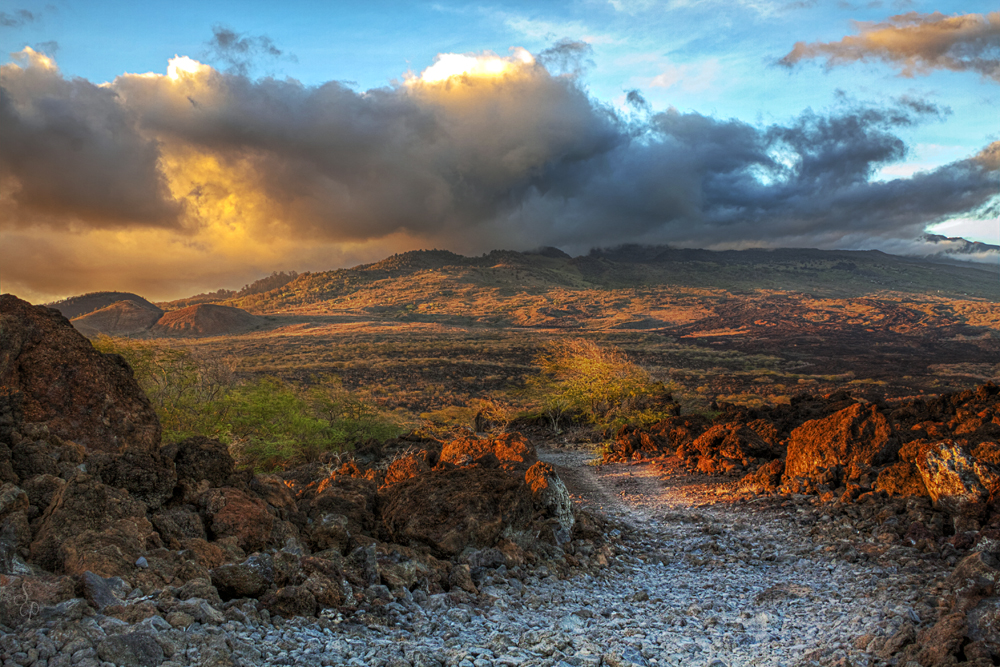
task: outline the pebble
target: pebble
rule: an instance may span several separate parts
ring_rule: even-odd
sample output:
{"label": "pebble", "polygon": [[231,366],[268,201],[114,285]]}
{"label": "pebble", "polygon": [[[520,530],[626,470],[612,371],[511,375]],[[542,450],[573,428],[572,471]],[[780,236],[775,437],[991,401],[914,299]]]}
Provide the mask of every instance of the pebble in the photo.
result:
{"label": "pebble", "polygon": [[[426,595],[420,591],[388,602],[384,616],[342,617],[334,610],[317,619],[271,617],[247,601],[220,611],[202,600],[129,629],[107,616],[37,619],[29,629],[0,636],[2,666],[38,664],[47,658],[46,667],[101,667],[97,649],[104,637],[134,630],[151,633],[165,652],[168,667],[205,664],[409,667],[658,667],[662,666],[729,667],[807,664],[822,650],[822,662],[864,667],[875,664],[858,637],[891,635],[902,623],[919,619],[912,603],[939,572],[912,573],[890,561],[843,561],[797,524],[798,507],[762,510],[746,505],[652,498],[645,504],[608,505],[603,512],[620,527],[612,531],[617,551],[607,567],[562,579],[545,564],[516,577],[508,572],[495,572],[472,603],[456,604],[449,594]],[[383,598],[388,591],[372,589],[373,598]],[[853,547],[871,538],[858,534]]]}

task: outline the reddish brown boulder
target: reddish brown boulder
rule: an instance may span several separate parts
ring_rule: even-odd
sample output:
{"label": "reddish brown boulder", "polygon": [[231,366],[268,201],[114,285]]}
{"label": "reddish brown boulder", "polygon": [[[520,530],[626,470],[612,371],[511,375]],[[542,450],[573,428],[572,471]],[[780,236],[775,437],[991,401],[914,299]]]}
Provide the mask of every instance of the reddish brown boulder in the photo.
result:
{"label": "reddish brown boulder", "polygon": [[928,450],[922,460],[917,460],[917,465],[926,487],[935,504],[952,513],[959,513],[966,507],[984,503],[1000,490],[1000,472],[991,465],[977,460],[963,447],[951,441],[945,441]]}
{"label": "reddish brown boulder", "polygon": [[10,627],[18,627],[32,618],[36,618],[43,609],[76,597],[76,582],[72,577],[47,575],[35,576],[9,576],[0,574],[0,624]]}
{"label": "reddish brown boulder", "polygon": [[91,450],[116,452],[126,447],[144,451],[156,451],[160,442],[160,424],[151,404],[136,382],[131,370],[120,356],[100,354],[58,311],[31,305],[11,295],[0,295],[0,394],[21,396],[20,406],[25,422],[44,422],[55,436],[81,444]]}
{"label": "reddish brown boulder", "polygon": [[159,452],[148,452],[127,450],[117,454],[99,453],[91,455],[87,460],[87,471],[109,486],[126,490],[134,498],[144,503],[151,509],[157,509],[172,497],[176,482],[175,464],[168,458],[160,456]]}
{"label": "reddish brown boulder", "polygon": [[99,533],[114,526],[116,522],[125,519],[146,522],[146,508],[144,504],[130,497],[128,493],[102,484],[93,476],[79,474],[59,490],[40,520],[40,527],[31,548],[31,553],[34,563],[49,571],[62,572],[66,555],[63,550],[63,545],[69,545],[71,539],[88,531]]}
{"label": "reddish brown boulder", "polygon": [[72,536],[60,545],[58,551],[62,561],[61,571],[73,575],[81,575],[87,570],[103,577],[128,576],[136,570],[136,560],[146,552],[148,543],[154,535],[152,526],[145,517],[130,517],[116,521],[101,531],[89,530]]}
{"label": "reddish brown boulder", "polygon": [[889,466],[880,472],[873,487],[874,491],[881,491],[891,496],[930,496],[918,468],[914,465],[906,461],[900,461]]}
{"label": "reddish brown boulder", "polygon": [[241,487],[243,483],[235,468],[234,461],[226,445],[217,440],[196,436],[180,442],[166,445],[161,450],[162,455],[173,462],[178,486],[185,502],[193,502],[209,488],[232,487]]}
{"label": "reddish brown boulder", "polygon": [[241,563],[222,565],[211,570],[211,580],[223,600],[248,597],[257,598],[264,594],[275,581],[275,570],[273,558],[270,554],[256,554]]}
{"label": "reddish brown boulder", "polygon": [[241,549],[250,552],[262,550],[267,544],[273,527],[274,519],[264,502],[238,489],[229,487],[208,489],[199,499],[199,505],[202,509],[207,529],[213,538],[234,537]]}
{"label": "reddish brown boulder", "polygon": [[441,451],[440,462],[463,466],[478,464],[482,465],[511,464],[528,467],[538,461],[534,446],[521,433],[509,433],[493,438],[461,438],[445,443]]}
{"label": "reddish brown boulder", "polygon": [[704,456],[715,458],[722,457],[740,462],[743,465],[748,465],[759,457],[772,457],[771,446],[754,431],[747,427],[740,424],[718,424],[710,428],[692,443],[693,447]]}
{"label": "reddish brown boulder", "polygon": [[44,512],[58,493],[65,486],[66,481],[56,476],[43,474],[35,476],[22,482],[22,486],[29,499],[30,504],[36,507],[39,512]]}
{"label": "reddish brown boulder", "polygon": [[748,474],[740,480],[739,487],[744,490],[759,494],[772,493],[776,492],[779,488],[784,470],[785,461],[780,459],[775,459],[760,467],[755,471]]}
{"label": "reddish brown boulder", "polygon": [[382,518],[385,529],[393,541],[406,545],[431,547],[436,554],[454,557],[467,547],[479,548],[492,546],[506,529],[525,528],[534,513],[531,492],[521,475],[510,474],[501,469],[473,468],[459,468],[432,472],[386,488],[382,495]]}
{"label": "reddish brown boulder", "polygon": [[160,535],[165,544],[171,548],[178,548],[182,540],[198,538],[205,539],[207,535],[203,521],[199,514],[186,506],[166,508],[150,516],[152,524]]}
{"label": "reddish brown boulder", "polygon": [[306,586],[287,586],[278,589],[272,593],[267,593],[260,601],[259,606],[274,614],[289,618],[296,616],[314,616],[318,608],[317,602],[315,597]]}
{"label": "reddish brown boulder", "polygon": [[299,504],[300,510],[307,514],[310,521],[321,521],[324,515],[341,515],[347,518],[349,530],[354,533],[371,533],[376,527],[377,488],[374,482],[362,477],[353,477],[334,474],[306,493]]}
{"label": "reddish brown boulder", "polygon": [[640,458],[651,458],[662,455],[670,446],[670,442],[665,438],[655,435],[643,429],[625,427],[620,430],[616,436],[614,443],[603,453],[604,462],[627,461]]}
{"label": "reddish brown boulder", "polygon": [[846,480],[858,477],[865,468],[889,462],[895,457],[899,449],[899,441],[889,421],[879,410],[877,406],[856,403],[823,419],[809,421],[792,431],[788,442],[785,475],[786,480],[822,476],[828,471],[843,468]]}
{"label": "reddish brown boulder", "polygon": [[421,451],[408,454],[393,461],[388,467],[383,482],[384,485],[392,485],[430,471],[432,467],[430,463],[430,457],[426,449]]}

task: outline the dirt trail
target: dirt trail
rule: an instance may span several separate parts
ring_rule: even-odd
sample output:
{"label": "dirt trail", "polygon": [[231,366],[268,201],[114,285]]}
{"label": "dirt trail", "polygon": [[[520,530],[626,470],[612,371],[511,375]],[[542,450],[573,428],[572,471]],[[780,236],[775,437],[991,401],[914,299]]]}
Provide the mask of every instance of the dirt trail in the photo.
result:
{"label": "dirt trail", "polygon": [[638,599],[657,622],[651,623],[642,646],[656,648],[646,655],[670,655],[667,664],[738,665],[876,665],[879,661],[866,650],[875,636],[891,634],[905,622],[920,622],[929,611],[909,601],[940,574],[931,563],[902,563],[855,555],[873,547],[860,536],[832,543],[812,528],[830,519],[807,501],[733,502],[728,485],[646,464],[589,466],[593,455],[583,451],[539,450],[540,458],[556,467],[577,505],[602,513],[622,527],[622,568],[615,583],[623,599]]}

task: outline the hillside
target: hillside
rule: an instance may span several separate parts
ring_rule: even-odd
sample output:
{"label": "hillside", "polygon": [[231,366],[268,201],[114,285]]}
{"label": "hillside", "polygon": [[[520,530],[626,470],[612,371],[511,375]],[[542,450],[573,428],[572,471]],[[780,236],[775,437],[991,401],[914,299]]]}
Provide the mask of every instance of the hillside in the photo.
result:
{"label": "hillside", "polygon": [[79,317],[73,318],[72,323],[75,328],[88,337],[103,334],[114,336],[129,336],[141,333],[149,329],[164,315],[162,310],[146,301],[123,300],[114,303],[106,307]]}
{"label": "hillside", "polygon": [[263,320],[240,309],[231,307],[211,304],[201,304],[165,313],[149,331],[149,336],[217,336],[241,333],[261,327]]}
{"label": "hillside", "polygon": [[338,311],[365,308],[378,312],[395,309],[411,313],[427,310],[459,317],[475,316],[491,309],[463,307],[461,297],[491,295],[498,298],[534,296],[561,291],[641,289],[671,293],[692,289],[738,293],[769,291],[804,293],[814,297],[853,298],[892,294],[896,296],[930,296],[1000,300],[1000,284],[992,267],[968,263],[958,265],[890,255],[876,251],[828,251],[805,249],[714,251],[633,246],[593,251],[588,255],[573,258],[555,249],[533,253],[495,251],[479,257],[467,257],[439,250],[408,252],[371,264],[325,272],[304,273],[280,288],[257,294],[217,301],[257,313]]}
{"label": "hillside", "polygon": [[132,293],[112,291],[100,291],[72,297],[60,301],[44,304],[47,307],[57,310],[68,319],[73,319],[99,310],[121,301],[130,301],[141,306],[157,309],[155,305],[142,297]]}

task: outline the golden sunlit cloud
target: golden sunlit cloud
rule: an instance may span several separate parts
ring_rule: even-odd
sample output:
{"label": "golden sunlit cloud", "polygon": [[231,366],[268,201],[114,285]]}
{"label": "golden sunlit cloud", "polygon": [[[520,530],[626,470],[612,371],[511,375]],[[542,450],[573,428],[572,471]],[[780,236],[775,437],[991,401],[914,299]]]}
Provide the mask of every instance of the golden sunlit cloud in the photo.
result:
{"label": "golden sunlit cloud", "polygon": [[169,60],[167,71],[167,76],[172,80],[176,81],[185,76],[192,76],[207,72],[212,71],[211,67],[203,64],[186,56],[175,56],[175,57]]}
{"label": "golden sunlit cloud", "polygon": [[502,57],[488,52],[481,54],[461,54],[451,53],[439,54],[435,59],[435,63],[423,71],[419,77],[409,77],[406,83],[413,85],[419,82],[432,84],[445,82],[454,77],[491,78],[501,77],[518,71],[525,66],[534,65],[535,59],[527,50],[517,47],[512,50],[512,56]]}

